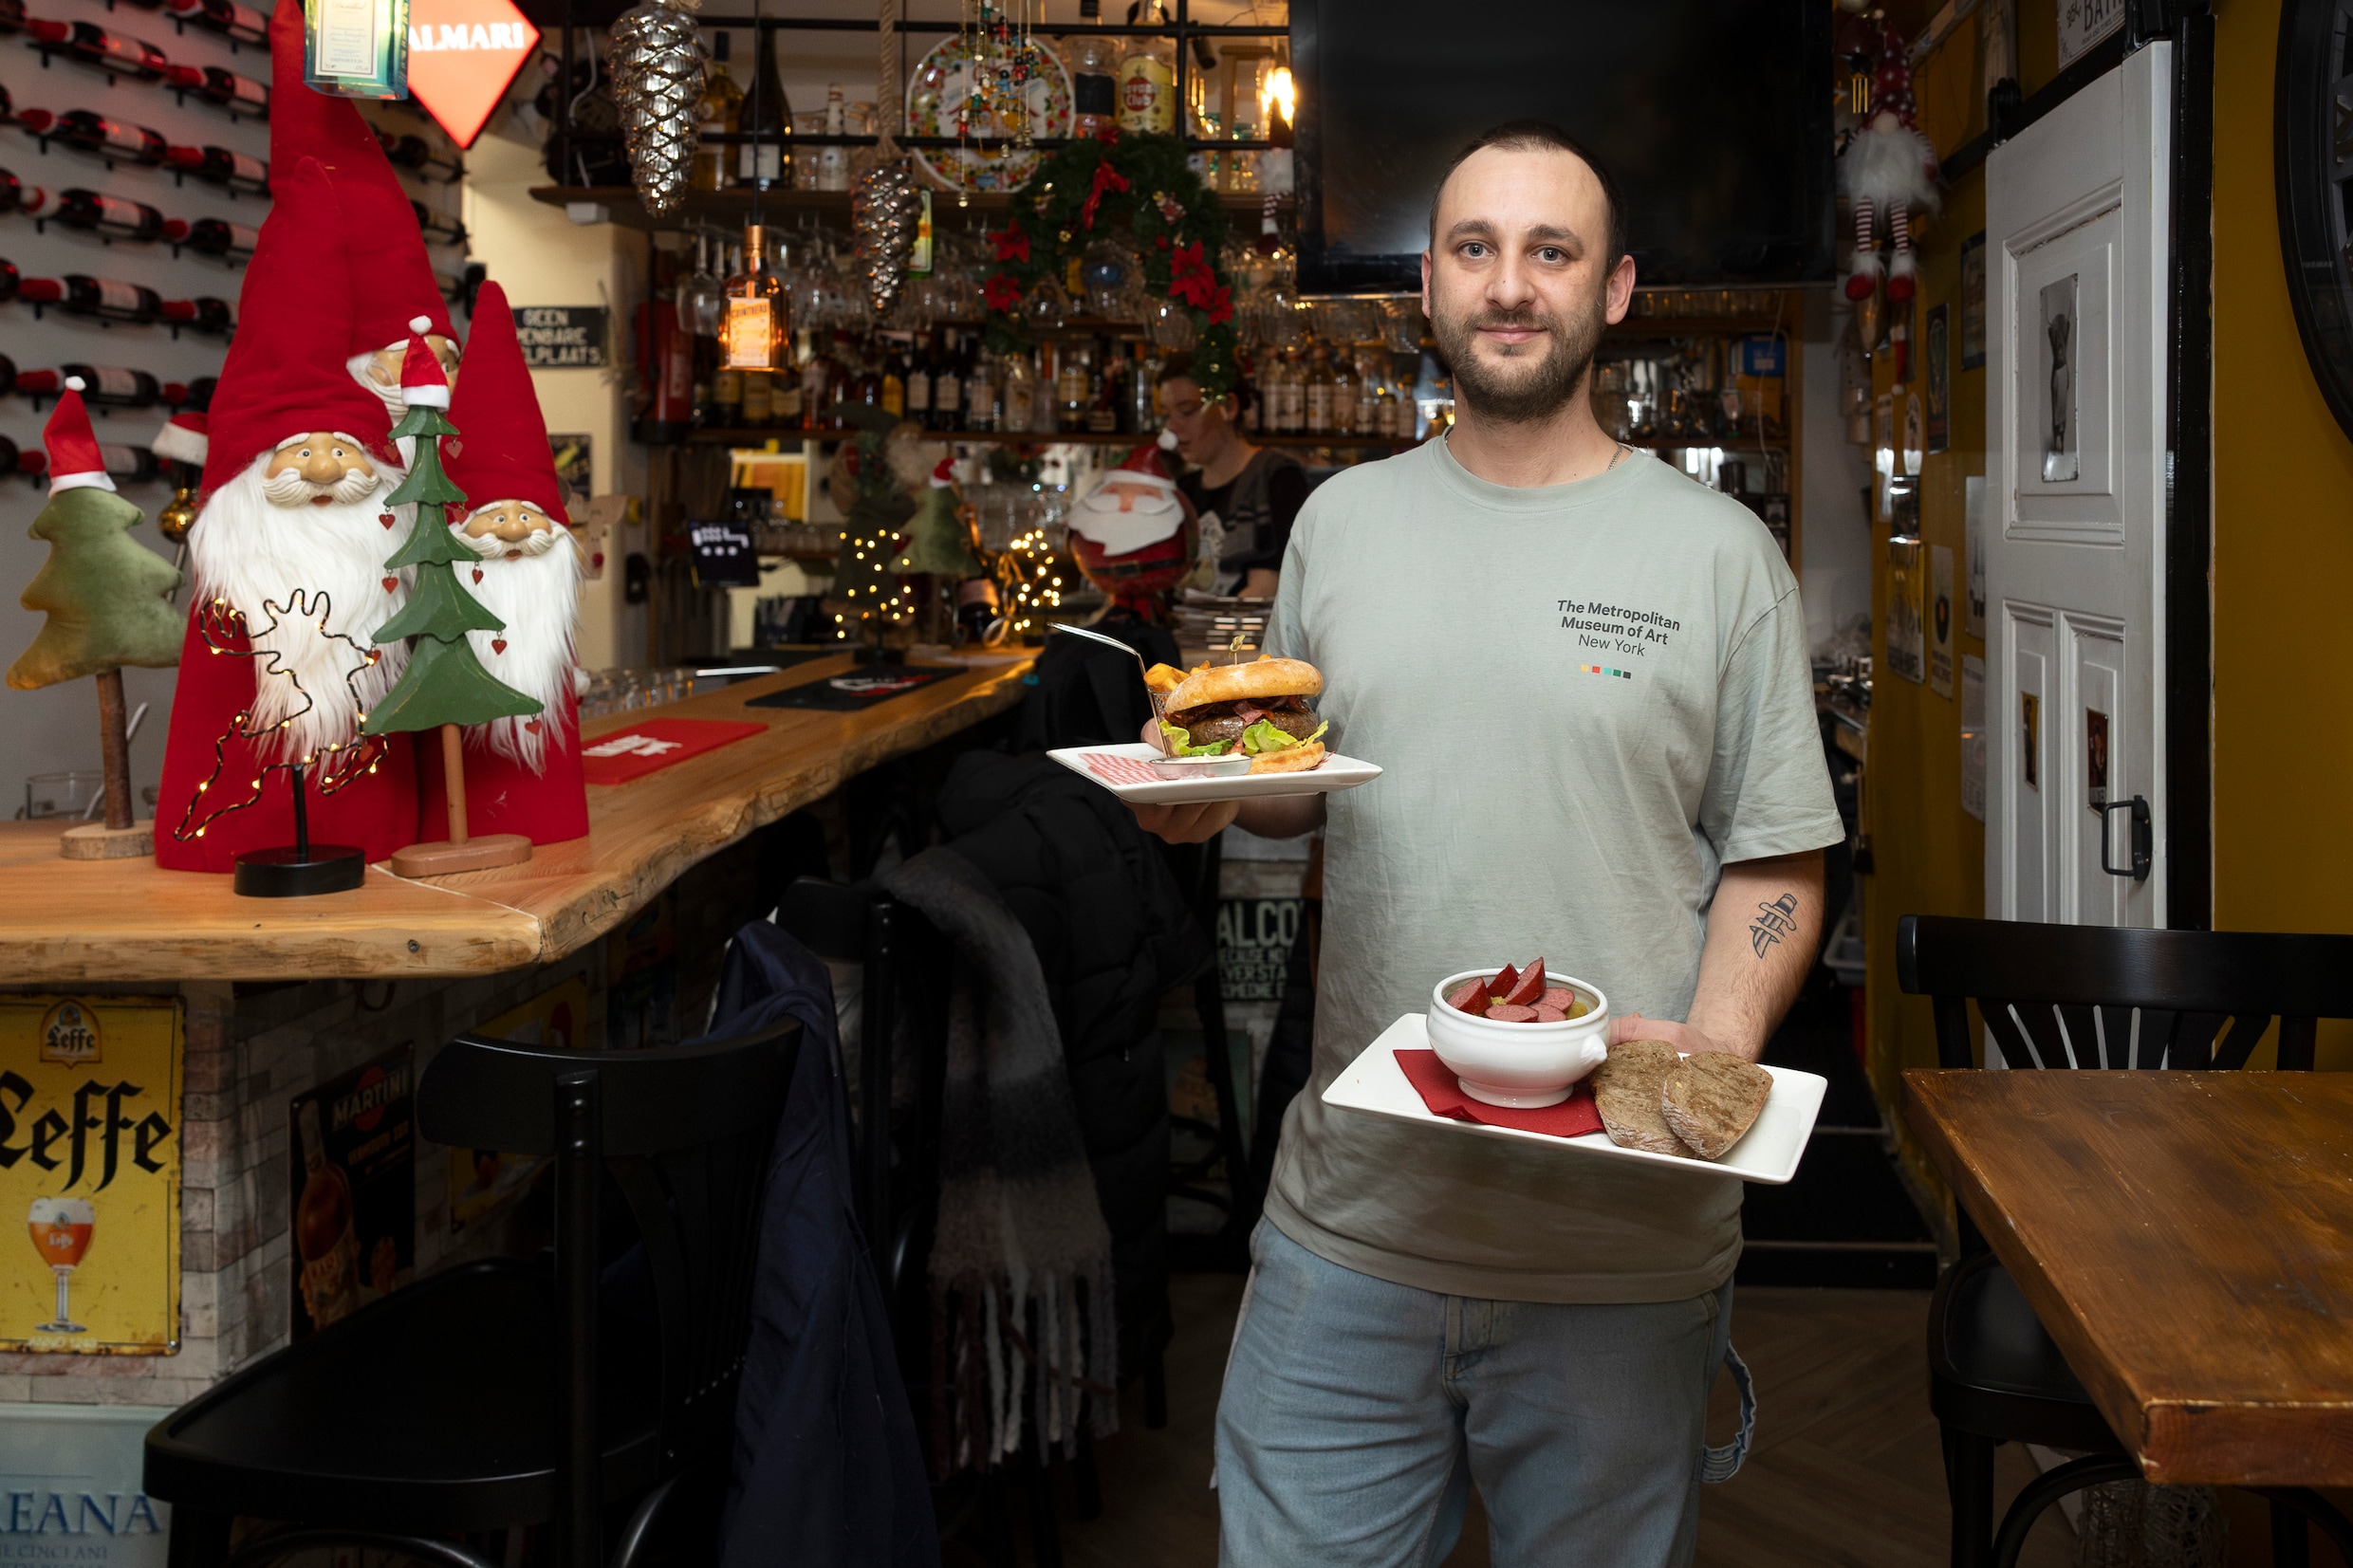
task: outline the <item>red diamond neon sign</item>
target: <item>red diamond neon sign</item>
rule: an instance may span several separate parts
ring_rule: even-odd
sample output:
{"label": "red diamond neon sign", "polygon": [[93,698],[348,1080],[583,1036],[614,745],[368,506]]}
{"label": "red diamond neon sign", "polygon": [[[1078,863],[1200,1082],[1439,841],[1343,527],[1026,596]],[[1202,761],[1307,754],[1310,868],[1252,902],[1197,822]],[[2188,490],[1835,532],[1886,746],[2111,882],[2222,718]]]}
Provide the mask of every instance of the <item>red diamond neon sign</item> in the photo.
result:
{"label": "red diamond neon sign", "polygon": [[461,149],[470,148],[538,41],[539,31],[510,0],[410,0],[408,82],[412,94]]}

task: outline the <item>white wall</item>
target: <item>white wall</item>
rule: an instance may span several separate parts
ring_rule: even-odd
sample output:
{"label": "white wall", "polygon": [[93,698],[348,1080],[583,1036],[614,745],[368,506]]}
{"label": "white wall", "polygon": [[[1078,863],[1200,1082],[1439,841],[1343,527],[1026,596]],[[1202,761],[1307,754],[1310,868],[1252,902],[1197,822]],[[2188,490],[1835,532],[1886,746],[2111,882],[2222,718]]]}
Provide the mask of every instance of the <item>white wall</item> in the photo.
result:
{"label": "white wall", "polygon": [[1805,289],[1802,537],[1802,584],[1810,646],[1821,652],[1850,618],[1869,614],[1871,602],[1870,532],[1861,491],[1870,479],[1869,448],[1848,444],[1839,407],[1839,348],[1850,313],[1847,302],[1832,288]]}

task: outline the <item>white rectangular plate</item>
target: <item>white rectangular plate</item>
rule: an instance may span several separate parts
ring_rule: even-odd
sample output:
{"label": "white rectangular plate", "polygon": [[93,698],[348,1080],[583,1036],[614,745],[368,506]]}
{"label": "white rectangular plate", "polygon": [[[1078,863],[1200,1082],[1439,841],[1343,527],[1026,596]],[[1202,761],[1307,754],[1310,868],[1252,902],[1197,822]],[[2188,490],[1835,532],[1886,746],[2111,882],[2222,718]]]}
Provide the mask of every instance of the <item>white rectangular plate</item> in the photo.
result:
{"label": "white rectangular plate", "polygon": [[1648,1164],[1686,1171],[1717,1171],[1763,1185],[1783,1185],[1793,1178],[1826,1091],[1826,1079],[1817,1074],[1766,1065],[1774,1081],[1766,1105],[1749,1133],[1719,1160],[1706,1161],[1617,1146],[1604,1132],[1566,1139],[1547,1134],[1438,1116],[1431,1112],[1394,1058],[1398,1049],[1428,1049],[1424,1014],[1409,1014],[1400,1018],[1339,1076],[1322,1096],[1325,1103],[1424,1124],[1464,1134],[1540,1146],[1583,1155]]}
{"label": "white rectangular plate", "polygon": [[1380,766],[1331,753],[1317,768],[1306,771],[1165,781],[1144,775],[1140,765],[1161,755],[1151,747],[1139,742],[1123,745],[1054,749],[1048,753],[1054,760],[1132,803],[1176,804],[1327,793],[1357,787],[1381,776]]}

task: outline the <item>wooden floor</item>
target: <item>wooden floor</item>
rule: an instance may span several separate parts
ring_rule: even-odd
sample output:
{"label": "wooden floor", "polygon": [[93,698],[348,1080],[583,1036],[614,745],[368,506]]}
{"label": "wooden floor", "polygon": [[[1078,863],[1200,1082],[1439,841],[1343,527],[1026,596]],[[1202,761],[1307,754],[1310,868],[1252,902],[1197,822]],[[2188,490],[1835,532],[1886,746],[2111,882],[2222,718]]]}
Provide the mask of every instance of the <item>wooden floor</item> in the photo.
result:
{"label": "wooden floor", "polygon": [[[1732,1337],[1756,1376],[1761,1410],[1754,1447],[1741,1473],[1728,1484],[1703,1488],[1699,1568],[1941,1568],[1947,1561],[1946,1511],[1936,1426],[1927,1408],[1922,1335],[1927,1293],[1751,1288],[1738,1292]],[[1208,1568],[1216,1561],[1216,1496],[1207,1488],[1218,1386],[1242,1282],[1235,1275],[1178,1275],[1172,1284],[1179,1333],[1167,1356],[1170,1423],[1158,1432],[1142,1427],[1140,1397],[1131,1390],[1121,1432],[1098,1448],[1105,1511],[1093,1522],[1077,1522],[1065,1488],[1061,1510],[1064,1557],[1070,1568]],[[2021,1560],[2024,1568],[2062,1568],[2073,1559],[2073,1538],[2054,1509],[2038,1526]],[[1448,1568],[1482,1568],[1490,1561],[1476,1503]],[[2005,1502],[2032,1473],[2022,1449],[2001,1448],[1997,1495]],[[1712,1434],[1719,1442],[1731,1431],[1733,1404],[1728,1381],[1720,1386]],[[952,1550],[952,1565],[980,1560]]]}

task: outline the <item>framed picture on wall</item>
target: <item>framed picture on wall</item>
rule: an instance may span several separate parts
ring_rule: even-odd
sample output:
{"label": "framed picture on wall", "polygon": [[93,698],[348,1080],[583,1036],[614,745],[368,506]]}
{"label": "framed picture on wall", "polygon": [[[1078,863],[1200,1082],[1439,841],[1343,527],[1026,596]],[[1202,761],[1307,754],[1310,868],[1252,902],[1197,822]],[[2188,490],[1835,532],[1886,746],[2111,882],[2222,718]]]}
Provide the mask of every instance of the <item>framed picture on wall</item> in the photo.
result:
{"label": "framed picture on wall", "polygon": [[1985,232],[1981,231],[1964,240],[1960,249],[1960,367],[1965,370],[1983,368],[1986,362],[1987,351]]}
{"label": "framed picture on wall", "polygon": [[1944,453],[1950,447],[1950,427],[1949,305],[1940,302],[1927,312],[1924,333],[1925,405],[1925,452],[1929,454]]}

